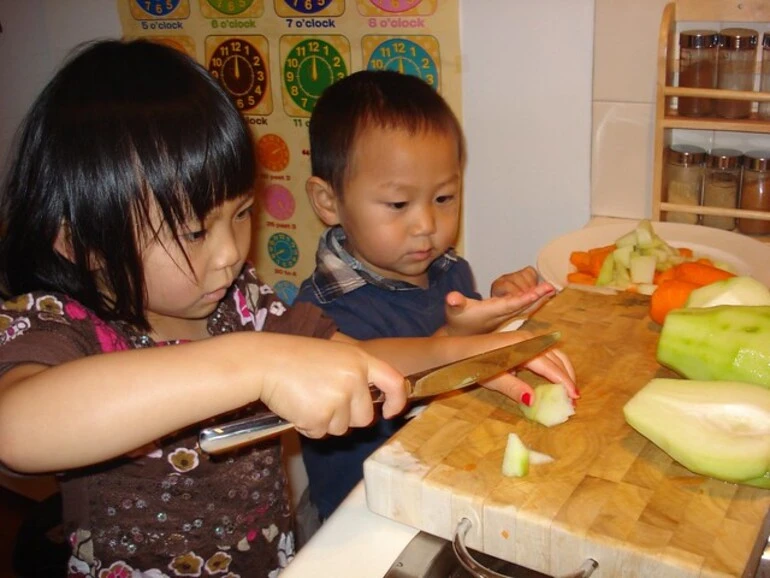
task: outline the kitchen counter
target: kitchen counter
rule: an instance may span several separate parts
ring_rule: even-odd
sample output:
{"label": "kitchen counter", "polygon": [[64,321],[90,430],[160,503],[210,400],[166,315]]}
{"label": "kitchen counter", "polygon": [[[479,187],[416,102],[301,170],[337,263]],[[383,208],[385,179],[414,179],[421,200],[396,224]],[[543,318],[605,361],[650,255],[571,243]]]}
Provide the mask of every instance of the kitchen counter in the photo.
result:
{"label": "kitchen counter", "polygon": [[333,576],[337,578],[382,578],[401,552],[418,532],[415,528],[388,519],[371,512],[366,505],[364,485],[361,481],[335,512],[302,549],[281,575],[282,578],[304,578],[312,576]]}

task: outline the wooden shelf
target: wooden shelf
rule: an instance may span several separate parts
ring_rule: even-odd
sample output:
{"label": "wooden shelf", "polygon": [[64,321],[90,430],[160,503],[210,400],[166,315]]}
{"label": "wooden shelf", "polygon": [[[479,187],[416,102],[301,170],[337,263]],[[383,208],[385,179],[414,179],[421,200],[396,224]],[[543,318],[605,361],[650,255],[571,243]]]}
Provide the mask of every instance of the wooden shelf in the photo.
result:
{"label": "wooden shelf", "polygon": [[[654,151],[652,214],[654,220],[661,220],[663,213],[673,211],[698,214],[770,220],[770,212],[672,204],[662,200],[665,151],[672,139],[672,130],[677,129],[738,132],[770,135],[770,119],[757,118],[756,112],[744,119],[728,119],[713,117],[691,117],[678,115],[676,104],[678,97],[689,97],[723,99],[757,102],[770,102],[770,92],[741,91],[679,87],[672,84],[679,68],[677,22],[695,23],[699,22],[762,23],[770,22],[770,3],[766,0],[675,0],[664,7],[659,36],[658,65]],[[761,61],[758,57],[755,71],[760,72]],[[770,235],[752,238],[770,241]],[[762,51],[760,38],[758,54]]]}

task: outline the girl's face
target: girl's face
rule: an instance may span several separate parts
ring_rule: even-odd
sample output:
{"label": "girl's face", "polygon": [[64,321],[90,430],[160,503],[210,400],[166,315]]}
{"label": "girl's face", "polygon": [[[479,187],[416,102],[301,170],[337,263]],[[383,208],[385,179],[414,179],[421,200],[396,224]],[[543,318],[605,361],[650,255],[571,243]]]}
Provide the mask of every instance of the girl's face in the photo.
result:
{"label": "girl's face", "polygon": [[196,340],[207,337],[207,319],[213,312],[243,267],[250,247],[251,233],[251,218],[254,202],[253,196],[249,194],[223,203],[210,212],[202,224],[193,219],[187,222],[180,239],[192,266],[192,272],[176,240],[166,226],[159,228],[160,217],[156,214],[153,225],[160,229],[156,239],[148,238],[142,254],[147,294],[146,316],[152,328],[152,337],[160,341],[184,339]]}
{"label": "girl's face", "polygon": [[369,268],[384,277],[408,282],[422,288],[428,285],[427,270],[430,264],[455,243],[459,225],[462,173],[456,139],[449,133],[431,131],[409,134],[406,130],[374,128],[364,130],[356,140],[343,196],[336,199],[336,215],[346,233],[349,252]]}

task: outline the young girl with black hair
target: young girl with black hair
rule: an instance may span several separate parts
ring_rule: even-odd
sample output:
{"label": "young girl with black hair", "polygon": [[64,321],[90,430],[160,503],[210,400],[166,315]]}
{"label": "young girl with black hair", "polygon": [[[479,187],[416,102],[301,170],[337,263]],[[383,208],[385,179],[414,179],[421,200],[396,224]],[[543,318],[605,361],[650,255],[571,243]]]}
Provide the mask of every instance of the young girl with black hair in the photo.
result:
{"label": "young girl with black hair", "polygon": [[[382,414],[389,418],[402,410],[406,402],[401,375],[526,338],[526,333],[358,342],[337,332],[334,324],[312,305],[285,306],[248,264],[256,172],[251,134],[229,97],[199,64],[173,49],[145,41],[100,41],[80,49],[45,87],[25,119],[0,201],[2,286],[12,296],[0,304],[0,461],[8,470],[24,473],[57,472],[61,485],[66,536],[73,552],[67,567],[69,577],[276,576],[294,555],[292,517],[278,439],[217,459],[202,454],[197,444],[198,428],[267,408],[291,421],[306,436],[340,435],[375,418],[367,383],[373,383],[387,395]],[[572,367],[559,351],[549,351],[527,365],[552,381],[573,380]],[[516,377],[505,373],[487,386],[504,391]]]}

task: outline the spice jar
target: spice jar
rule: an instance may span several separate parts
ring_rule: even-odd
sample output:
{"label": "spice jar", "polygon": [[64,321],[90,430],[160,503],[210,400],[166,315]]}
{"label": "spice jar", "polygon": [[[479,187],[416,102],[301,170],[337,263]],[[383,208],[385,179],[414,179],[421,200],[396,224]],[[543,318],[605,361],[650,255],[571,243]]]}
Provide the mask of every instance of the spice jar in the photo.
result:
{"label": "spice jar", "polygon": [[[743,182],[740,195],[740,209],[770,212],[770,151],[751,151],[745,153],[743,164]],[[742,232],[748,234],[770,234],[770,220],[738,218],[738,229]]]}
{"label": "spice jar", "polygon": [[[666,202],[683,205],[699,206],[703,179],[703,165],[706,154],[705,149],[691,145],[673,145],[666,150],[666,164],[664,168],[663,183],[663,198]],[[664,216],[664,220],[679,223],[697,224],[699,219],[698,214],[669,211]]]}
{"label": "spice jar", "polygon": [[[765,32],[763,36],[762,49],[762,58],[760,82],[760,90],[763,92],[770,92],[770,32]],[[759,117],[766,120],[770,120],[770,101],[768,101],[759,103],[758,113]]]}
{"label": "spice jar", "polygon": [[[678,85],[682,87],[703,88],[715,89],[717,85],[717,59],[719,35],[715,30],[687,30],[681,32],[679,37],[680,55],[680,61]],[[678,102],[678,111],[679,115],[699,117],[712,115],[715,101],[707,98],[679,97]]]}
{"label": "spice jar", "polygon": [[[736,209],[740,185],[742,152],[734,149],[714,149],[706,156],[702,205],[708,207],[714,207]],[[703,225],[729,230],[735,229],[735,217],[704,214],[700,220]]]}
{"label": "spice jar", "polygon": [[[758,36],[757,30],[745,28],[728,28],[721,31],[719,37],[718,88],[729,90],[752,91],[754,86],[754,69]],[[743,118],[748,117],[751,111],[751,101],[724,99],[718,99],[716,105],[716,115],[725,118]]]}

